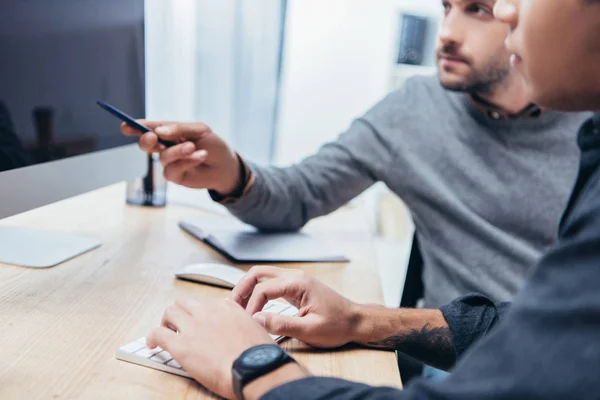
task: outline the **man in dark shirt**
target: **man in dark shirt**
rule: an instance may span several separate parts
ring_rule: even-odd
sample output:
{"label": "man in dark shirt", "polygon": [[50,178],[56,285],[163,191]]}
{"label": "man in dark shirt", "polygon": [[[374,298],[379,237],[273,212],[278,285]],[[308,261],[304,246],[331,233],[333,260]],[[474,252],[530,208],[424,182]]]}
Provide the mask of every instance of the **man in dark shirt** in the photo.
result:
{"label": "man in dark shirt", "polygon": [[0,172],[26,166],[30,164],[30,158],[17,137],[15,133],[13,123],[7,108],[4,103],[0,100]]}
{"label": "man in dark shirt", "polygon": [[[285,332],[316,346],[333,347],[349,342],[384,348],[398,348],[439,368],[455,367],[449,378],[441,383],[417,382],[402,392],[389,388],[377,388],[336,379],[311,377],[296,363],[288,363],[258,377],[243,387],[245,399],[487,399],[571,399],[598,398],[600,391],[600,290],[600,113],[581,126],[578,142],[582,152],[579,176],[561,223],[558,243],[539,262],[527,284],[509,308],[507,304],[495,304],[481,295],[467,296],[437,310],[389,310],[382,307],[354,304],[320,283],[299,272],[257,267],[240,282],[232,294],[233,301],[198,302],[184,299],[165,313],[163,324],[148,336],[148,346],[158,345],[170,353],[192,376],[209,389],[225,397],[233,398],[231,365],[243,352],[272,342],[262,326],[274,333]],[[597,70],[600,60],[600,0],[497,0],[495,15],[512,28],[506,45],[513,54],[512,63],[526,78],[531,96],[537,103],[550,108],[568,110],[600,110],[600,75]],[[300,317],[293,319],[256,313],[268,299],[284,297],[300,308]]]}

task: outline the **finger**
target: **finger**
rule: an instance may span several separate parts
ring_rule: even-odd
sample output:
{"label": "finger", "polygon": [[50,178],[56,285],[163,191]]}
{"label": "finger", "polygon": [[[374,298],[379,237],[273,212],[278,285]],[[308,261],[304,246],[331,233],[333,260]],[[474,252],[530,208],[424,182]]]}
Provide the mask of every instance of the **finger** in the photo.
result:
{"label": "finger", "polygon": [[201,123],[175,123],[177,124],[162,125],[152,128],[149,126],[158,136],[167,141],[179,142],[191,140],[196,140],[200,139],[212,130],[205,124]]}
{"label": "finger", "polygon": [[148,153],[158,152],[161,150],[161,146],[158,142],[158,138],[156,134],[149,132],[141,135],[138,141],[138,144],[141,150]]}
{"label": "finger", "polygon": [[[193,169],[206,161],[207,157],[207,153],[203,150],[193,154],[193,155],[186,159],[177,161],[165,166],[163,172],[165,179],[180,185],[191,186],[192,182],[188,182],[189,174]],[[195,186],[193,187],[198,187],[199,182],[194,182]]]}
{"label": "finger", "polygon": [[146,344],[148,348],[153,349],[159,347],[166,351],[170,353],[169,349],[172,348],[174,342],[179,338],[178,334],[167,328],[160,326],[162,327],[155,328],[146,338]]}
{"label": "finger", "polygon": [[184,143],[173,146],[165,150],[160,153],[160,161],[163,167],[169,164],[174,162],[188,157],[192,155],[196,151],[196,147],[193,143],[188,141]]}
{"label": "finger", "polygon": [[163,315],[161,322],[161,326],[168,328],[176,332],[182,332],[186,331],[189,324],[189,320],[191,315],[179,307],[177,306],[172,306],[167,309]]}
{"label": "finger", "polygon": [[292,317],[266,312],[262,312],[253,315],[253,319],[263,327],[268,333],[276,335],[296,338],[302,340],[308,328],[306,318]]}
{"label": "finger", "polygon": [[[167,125],[173,125],[177,122],[169,121],[150,121],[142,119],[139,119],[135,121],[141,125],[147,128],[151,131],[156,128],[160,126]],[[122,122],[120,126],[121,132],[127,136],[138,136],[147,132],[142,132],[137,128],[132,126],[126,122]]]}
{"label": "finger", "polygon": [[175,121],[158,121],[143,119],[137,119],[136,122],[150,129],[150,130],[154,130],[159,127],[162,126],[168,126],[175,125],[178,123]]}
{"label": "finger", "polygon": [[246,308],[248,300],[254,289],[257,284],[264,280],[278,277],[286,270],[270,266],[255,266],[248,271],[237,284],[232,291],[230,298],[244,308]]}
{"label": "finger", "polygon": [[132,127],[123,121],[120,126],[120,129],[123,134],[127,136],[140,136],[142,132]]}
{"label": "finger", "polygon": [[252,293],[245,310],[251,315],[261,311],[268,301],[281,298],[287,300],[293,305],[297,307],[299,306],[297,299],[301,297],[301,293],[303,289],[299,281],[285,277],[286,278],[276,278],[267,280],[257,284]]}
{"label": "finger", "polygon": [[186,313],[191,316],[195,315],[198,311],[202,309],[203,305],[204,304],[190,297],[182,296],[177,298],[175,302],[176,306]]}

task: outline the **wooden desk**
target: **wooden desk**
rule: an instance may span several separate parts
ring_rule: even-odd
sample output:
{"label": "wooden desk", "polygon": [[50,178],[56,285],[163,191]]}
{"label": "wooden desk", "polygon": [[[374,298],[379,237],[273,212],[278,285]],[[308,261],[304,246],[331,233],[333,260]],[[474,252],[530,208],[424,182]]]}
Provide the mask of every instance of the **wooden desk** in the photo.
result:
{"label": "wooden desk", "polygon": [[[0,223],[92,235],[105,243],[98,249],[51,269],[39,270],[0,265],[0,399],[71,399],[75,398],[112,399],[182,398],[195,399],[209,397],[197,383],[187,379],[115,360],[115,348],[144,335],[159,324],[164,309],[172,303],[177,293],[187,293],[198,298],[228,296],[227,290],[176,280],[172,272],[190,263],[206,261],[224,261],[219,255],[178,228],[177,223],[182,218],[225,218],[196,209],[170,205],[165,209],[150,209],[125,206],[124,201],[125,186],[120,184],[4,220]],[[331,216],[311,222],[307,230],[342,249],[354,262],[347,264],[313,264],[292,266],[304,269],[353,300],[381,303],[381,295],[371,241],[365,229],[366,223],[357,209],[346,208]],[[295,340],[288,340],[283,345],[314,374],[341,377],[371,384],[401,387],[394,353],[359,349],[334,352],[313,351]]]}

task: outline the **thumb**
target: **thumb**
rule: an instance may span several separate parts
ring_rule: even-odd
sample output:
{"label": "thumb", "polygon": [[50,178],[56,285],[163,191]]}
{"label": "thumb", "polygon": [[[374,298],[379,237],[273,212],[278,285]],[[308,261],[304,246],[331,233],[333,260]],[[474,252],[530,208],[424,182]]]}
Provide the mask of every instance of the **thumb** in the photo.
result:
{"label": "thumb", "polygon": [[[160,125],[153,129],[154,133],[163,139],[178,142],[189,140],[195,140],[200,139],[211,132],[210,128],[206,125],[202,123],[174,123],[176,124],[164,125]],[[148,127],[151,129],[152,123]]]}
{"label": "thumb", "polygon": [[268,333],[283,336],[287,336],[297,338],[303,333],[303,325],[301,319],[302,318],[286,316],[278,314],[266,312],[260,312],[253,315],[254,320],[260,324]]}

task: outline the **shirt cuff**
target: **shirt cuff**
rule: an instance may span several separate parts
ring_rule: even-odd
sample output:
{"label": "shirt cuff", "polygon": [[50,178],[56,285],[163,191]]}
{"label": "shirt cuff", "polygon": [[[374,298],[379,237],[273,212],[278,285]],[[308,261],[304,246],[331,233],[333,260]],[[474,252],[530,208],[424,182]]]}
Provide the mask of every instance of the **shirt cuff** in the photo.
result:
{"label": "shirt cuff", "polygon": [[448,324],[453,336],[456,354],[458,359],[480,338],[486,334],[499,319],[499,313],[493,301],[483,295],[477,294],[469,294],[439,308]]}

